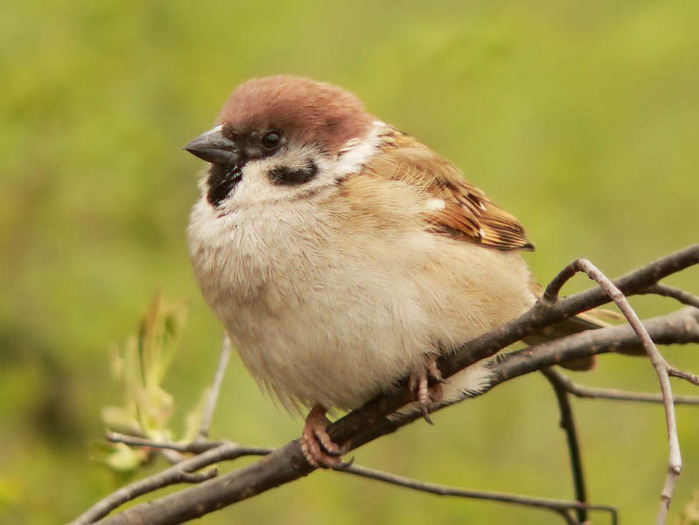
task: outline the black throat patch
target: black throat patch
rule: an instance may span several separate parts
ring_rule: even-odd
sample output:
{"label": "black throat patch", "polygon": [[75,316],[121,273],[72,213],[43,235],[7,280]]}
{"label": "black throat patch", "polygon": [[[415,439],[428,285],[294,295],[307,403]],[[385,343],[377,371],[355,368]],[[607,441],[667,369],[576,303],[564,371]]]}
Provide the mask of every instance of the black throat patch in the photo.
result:
{"label": "black throat patch", "polygon": [[242,171],[243,163],[235,165],[221,165],[215,164],[211,166],[207,180],[208,189],[207,196],[207,201],[214,207],[218,207],[222,201],[230,195],[242,178]]}

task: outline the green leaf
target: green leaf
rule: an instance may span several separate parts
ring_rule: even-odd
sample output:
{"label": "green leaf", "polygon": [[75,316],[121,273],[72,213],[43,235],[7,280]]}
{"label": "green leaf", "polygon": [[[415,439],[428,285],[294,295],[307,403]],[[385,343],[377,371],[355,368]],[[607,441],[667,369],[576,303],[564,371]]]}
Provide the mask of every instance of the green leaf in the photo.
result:
{"label": "green leaf", "polygon": [[141,427],[138,421],[129,411],[119,407],[113,407],[104,407],[101,412],[101,419],[107,428],[113,431],[129,435],[139,435],[141,432]]}
{"label": "green leaf", "polygon": [[[123,404],[117,407],[113,406],[105,407],[102,412],[102,420],[107,428],[129,435],[134,435],[156,440],[171,440],[173,432],[167,427],[175,407],[174,397],[161,386],[174,356],[175,351],[186,317],[186,307],[182,301],[169,305],[159,293],[154,299],[140,322],[137,335],[128,339],[121,352],[116,348],[113,353],[112,366],[115,377],[122,387]],[[129,464],[130,459],[123,457],[105,463]]]}
{"label": "green leaf", "polygon": [[132,448],[122,443],[117,443],[112,446],[112,450],[108,452],[106,456],[97,458],[98,461],[106,465],[113,470],[122,473],[130,473],[134,471],[149,459],[149,450],[141,448]]}

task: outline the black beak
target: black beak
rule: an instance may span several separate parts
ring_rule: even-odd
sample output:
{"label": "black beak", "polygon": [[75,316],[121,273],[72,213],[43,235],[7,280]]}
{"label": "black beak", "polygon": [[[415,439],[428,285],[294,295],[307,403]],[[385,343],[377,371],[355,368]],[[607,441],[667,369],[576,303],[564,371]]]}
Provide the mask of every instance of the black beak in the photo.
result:
{"label": "black beak", "polygon": [[241,159],[240,147],[233,141],[223,136],[221,126],[217,126],[211,130],[204,133],[184,147],[185,150],[203,160],[212,164],[223,165],[237,165]]}

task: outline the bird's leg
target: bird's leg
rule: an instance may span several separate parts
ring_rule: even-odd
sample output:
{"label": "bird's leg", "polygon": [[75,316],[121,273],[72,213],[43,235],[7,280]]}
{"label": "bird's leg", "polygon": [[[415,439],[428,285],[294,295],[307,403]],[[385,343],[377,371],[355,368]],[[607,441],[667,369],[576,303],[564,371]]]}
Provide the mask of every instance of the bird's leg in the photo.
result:
{"label": "bird's leg", "polygon": [[341,460],[339,456],[345,452],[345,450],[332,441],[327,431],[330,422],[326,416],[326,409],[320,405],[315,405],[311,410],[306,418],[301,440],[301,448],[304,456],[308,463],[315,467],[330,468],[336,468],[346,466]]}
{"label": "bird's leg", "polygon": [[[437,365],[437,358],[433,355],[429,355],[425,357],[423,364],[419,367],[410,375],[409,388],[414,395],[420,406],[421,411],[424,418],[428,423],[434,424],[429,414],[433,407],[442,401],[443,393],[442,384],[446,382],[443,377]],[[433,384],[430,385],[431,380]]]}

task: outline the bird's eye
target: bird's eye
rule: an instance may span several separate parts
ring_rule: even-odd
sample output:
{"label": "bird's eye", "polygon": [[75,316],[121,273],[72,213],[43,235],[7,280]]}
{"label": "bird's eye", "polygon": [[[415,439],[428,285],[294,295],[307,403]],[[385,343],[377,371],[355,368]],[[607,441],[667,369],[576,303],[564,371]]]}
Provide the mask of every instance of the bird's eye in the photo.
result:
{"label": "bird's eye", "polygon": [[272,131],[265,134],[262,139],[261,143],[266,150],[271,150],[277,147],[281,142],[281,134],[278,132]]}

